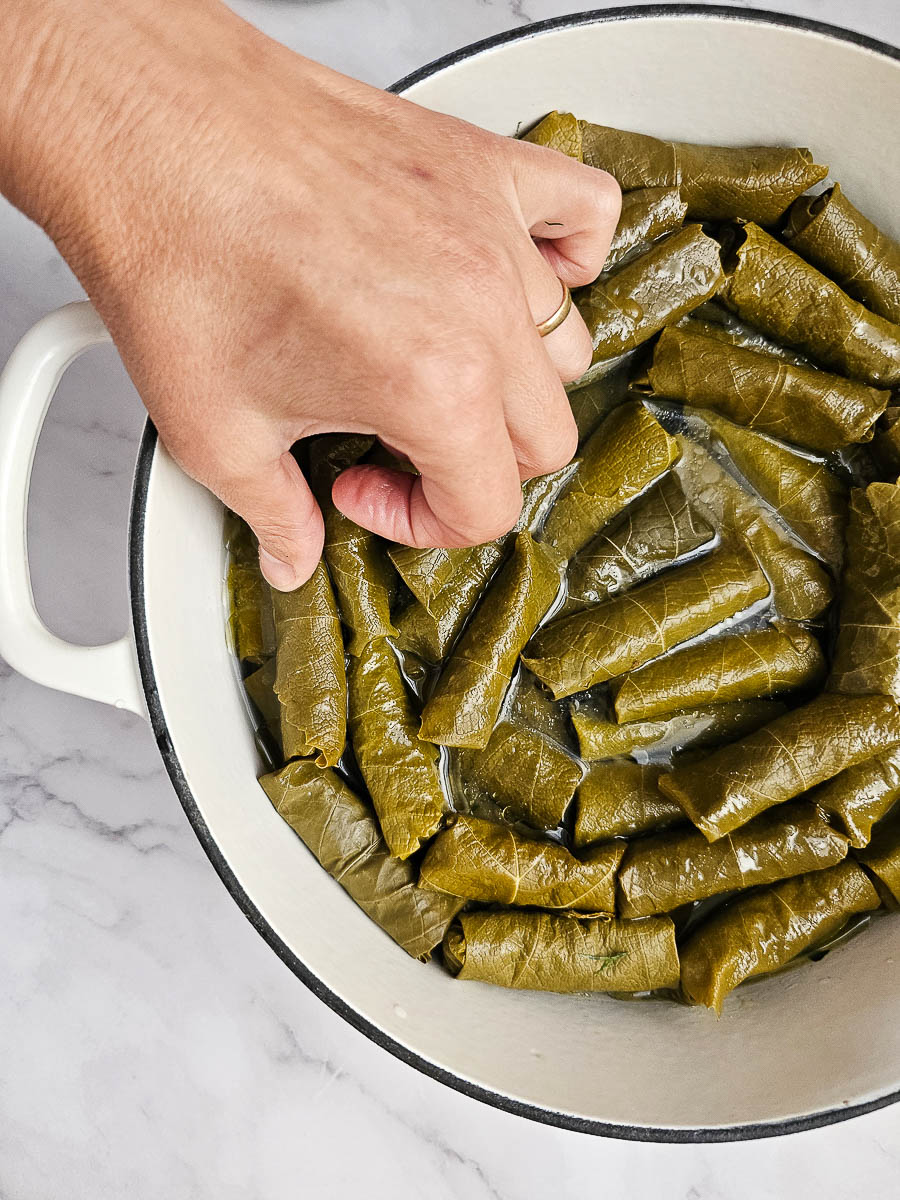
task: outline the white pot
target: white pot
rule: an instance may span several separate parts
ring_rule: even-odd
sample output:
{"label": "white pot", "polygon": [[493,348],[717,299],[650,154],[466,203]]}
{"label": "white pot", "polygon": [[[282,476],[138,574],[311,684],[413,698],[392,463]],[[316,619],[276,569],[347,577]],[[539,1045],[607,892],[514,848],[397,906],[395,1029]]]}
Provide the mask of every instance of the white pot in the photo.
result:
{"label": "white pot", "polygon": [[[34,608],[28,576],[24,513],[33,452],[44,414],[63,369],[84,350],[109,338],[89,304],[75,304],[49,316],[29,333],[12,356],[0,386],[0,652],[16,668],[40,682],[148,714],[170,775],[202,845],[238,904],[275,951],[316,994],[359,1029],[397,1056],[468,1094],[524,1116],[589,1132],[658,1140],[716,1140],[782,1133],[832,1121],[900,1099],[900,919],[887,919],[818,964],[743,988],[727,1001],[724,1015],[666,1004],[509,991],[451,979],[440,967],[411,961],[350,901],[275,812],[255,782],[260,764],[225,635],[223,506],[175,467],[148,424],[138,460],[131,518],[132,633],[101,649],[68,646],[45,630]],[[678,7],[603,12],[555,20],[492,39],[441,60],[396,86],[414,100],[508,134],[557,107],[601,122],[679,138],[726,143],[807,144],[833,168],[855,202],[897,237],[900,172],[896,143],[900,119],[900,53],[865,38],[808,22],[739,10]]]}

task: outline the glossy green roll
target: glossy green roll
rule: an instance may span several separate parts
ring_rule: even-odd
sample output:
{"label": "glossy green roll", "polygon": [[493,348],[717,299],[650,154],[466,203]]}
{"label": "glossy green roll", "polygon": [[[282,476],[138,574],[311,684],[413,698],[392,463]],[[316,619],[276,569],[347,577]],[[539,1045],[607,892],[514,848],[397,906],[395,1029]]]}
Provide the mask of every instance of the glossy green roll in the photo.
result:
{"label": "glossy green roll", "polygon": [[813,450],[832,452],[852,443],[871,440],[875,423],[885,409],[891,393],[809,367],[803,367],[693,332],[688,327],[664,329],[655,349],[648,375],[653,394],[706,409],[712,409],[736,423]]}
{"label": "glossy green roll", "polygon": [[228,585],[230,601],[230,623],[235,653],[241,661],[259,665],[267,660],[275,651],[274,630],[268,586],[259,569],[258,544],[249,527],[232,514],[225,540],[230,553],[228,573]]}
{"label": "glossy green roll", "polygon": [[888,813],[900,797],[900,750],[895,749],[848,768],[814,791],[810,798],[832,816],[846,832],[853,848],[861,848],[869,844],[873,826]]}
{"label": "glossy green roll", "polygon": [[434,746],[419,739],[419,707],[402,676],[397,658],[390,642],[382,638],[369,643],[358,656],[351,657],[348,674],[350,738],[356,760],[374,805],[385,840],[392,854],[406,859],[435,833],[441,823],[444,806],[444,796],[439,770],[439,754]]}
{"label": "glossy green roll", "polygon": [[283,749],[286,759],[315,755],[319,766],[335,766],[342,755],[346,739],[347,688],[340,617],[325,562],[320,562],[309,580],[293,592],[271,591],[277,646],[275,688],[281,707],[281,728]]}
{"label": "glossy green roll", "polygon": [[613,686],[612,693],[617,720],[625,722],[648,720],[682,710],[710,704],[756,699],[814,685],[824,678],[827,665],[818,640],[799,626],[784,625],[717,637],[659,659],[617,681]]}
{"label": "glossy green roll", "polygon": [[615,408],[597,429],[583,448],[579,465],[548,516],[540,539],[567,559],[584,547],[588,541],[642,491],[662,476],[678,460],[678,443],[667,433],[649,410],[640,402],[630,402]]}
{"label": "glossy green roll", "polygon": [[539,145],[552,148],[582,162],[582,135],[580,122],[571,114],[553,111],[522,136],[523,140]]}
{"label": "glossy green roll", "polygon": [[517,534],[513,554],[484,598],[446,664],[423,711],[420,735],[425,740],[445,745],[484,748],[488,743],[519,655],[558,593],[560,581],[559,563],[554,553],[532,539],[529,533]]}
{"label": "glossy green roll", "polygon": [[615,910],[616,873],[626,845],[617,840],[576,857],[557,842],[526,837],[505,825],[461,814],[452,818],[447,828],[432,841],[420,866],[420,886],[483,903],[612,914]]}
{"label": "glossy green roll", "polygon": [[640,189],[626,193],[623,197],[620,218],[612,240],[604,268],[608,271],[619,265],[666,234],[678,229],[683,223],[687,210],[687,205],[676,188],[659,187]]}
{"label": "glossy green roll", "polygon": [[622,515],[593,539],[570,563],[567,580],[567,598],[562,612],[568,614],[600,602],[609,595],[622,591],[708,544],[715,538],[715,530],[689,502],[676,476],[668,473],[628,507]]}
{"label": "glossy green roll", "polygon": [[863,871],[854,862],[846,861],[830,868],[789,879],[768,888],[743,894],[719,910],[692,935],[681,951],[681,979],[684,996],[692,1003],[705,1005],[720,1013],[725,996],[746,979],[773,971],[838,932],[852,916],[879,907],[879,897]]}
{"label": "glossy green roll", "polygon": [[781,806],[749,823],[742,829],[711,844],[697,830],[679,830],[653,835],[630,843],[618,875],[618,914],[631,918],[669,912],[678,907],[731,890],[745,889],[833,866],[846,857],[849,840],[831,827],[814,804],[803,801]]}
{"label": "glossy green roll", "polygon": [[647,135],[580,121],[583,162],[611,173],[625,191],[638,187],[679,186],[691,216],[703,220],[720,220],[738,217],[773,225],[795,198],[828,175],[827,167],[815,164],[808,149],[765,146],[725,147],[662,140]]}
{"label": "glossy green roll", "polygon": [[244,687],[277,746],[281,747],[281,708],[274,690],[276,661],[272,658],[244,678]]}
{"label": "glossy green roll", "polygon": [[724,280],[718,243],[704,233],[700,225],[692,224],[658,241],[643,254],[600,279],[578,295],[577,306],[590,332],[594,350],[592,366],[612,359],[642,344],[665,326],[674,322],[717,293]]}
{"label": "glossy green roll", "polygon": [[505,817],[524,822],[538,829],[554,829],[560,824],[582,775],[580,764],[555,742],[535,731],[509,721],[502,721],[495,728],[485,750],[459,750],[457,759],[459,772],[499,805]]}
{"label": "glossy green roll", "polygon": [[889,907],[895,909],[900,907],[900,822],[894,814],[888,820],[877,826],[870,845],[856,857],[878,882],[879,888]]}
{"label": "glossy green roll", "polygon": [[642,765],[627,759],[620,759],[599,764],[591,768],[578,788],[573,843],[579,849],[617,837],[624,837],[685,822],[685,813],[679,805],[661,793],[658,783],[663,769],[653,765]]}
{"label": "glossy green roll", "polygon": [[900,475],[900,406],[888,406],[876,429],[872,450],[880,469],[895,479]]}
{"label": "glossy green roll", "polygon": [[839,630],[829,685],[831,690],[853,694],[875,692],[890,695],[900,703],[900,485],[876,482],[863,489],[853,489],[851,495],[845,571],[842,582],[839,616]]}
{"label": "glossy green roll", "polygon": [[608,991],[637,992],[678,986],[679,966],[673,924],[669,918],[650,918],[633,922],[608,917],[582,918],[572,914],[512,911],[465,912],[448,930],[443,943],[443,960],[451,973],[464,980],[472,979],[507,987],[560,992]]}
{"label": "glossy green roll", "polygon": [[849,202],[838,183],[817,196],[801,196],[793,204],[787,218],[784,236],[789,245],[807,260],[836,281],[851,295],[873,311],[895,323],[900,323],[900,244],[880,230]]}
{"label": "glossy green roll", "polygon": [[522,662],[560,698],[578,692],[631,671],[767,597],[771,587],[750,550],[741,544],[721,548],[710,555],[672,569],[627,592],[620,593],[591,608],[550,622],[534,638]]}
{"label": "glossy green roll", "polygon": [[847,295],[838,285],[757,226],[750,223],[740,231],[738,244],[731,257],[726,259],[728,274],[721,296],[738,315],[777,340],[800,350],[822,365],[876,387],[890,387],[900,382],[900,327],[870,311]]}
{"label": "glossy green roll", "polygon": [[696,763],[681,766],[660,779],[660,787],[669,798],[678,802],[711,842],[739,828],[766,809],[790,799],[835,776],[843,770],[900,744],[900,712],[891,698],[879,696],[840,696],[823,693],[802,707],[791,710],[749,736],[716,751]]}
{"label": "glossy green roll", "polygon": [[338,881],[363,911],[413,957],[426,960],[463,904],[462,900],[418,887],[416,866],[391,856],[379,830],[375,816],[367,804],[331,769],[322,770],[308,760],[292,762],[279,771],[261,777],[260,783],[280,816],[293,828],[329,874]]}

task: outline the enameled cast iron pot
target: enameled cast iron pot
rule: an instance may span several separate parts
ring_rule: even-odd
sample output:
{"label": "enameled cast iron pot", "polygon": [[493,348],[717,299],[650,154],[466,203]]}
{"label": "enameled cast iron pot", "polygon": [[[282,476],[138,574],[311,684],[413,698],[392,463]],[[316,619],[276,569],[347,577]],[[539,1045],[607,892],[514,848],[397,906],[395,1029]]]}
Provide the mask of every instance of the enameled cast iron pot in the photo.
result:
{"label": "enameled cast iron pot", "polygon": [[[130,573],[133,630],[119,642],[93,649],[68,645],[43,628],[31,597],[24,532],[29,476],[39,429],[61,373],[75,357],[109,337],[90,305],[75,303],[45,318],[14,352],[0,385],[0,650],[14,668],[45,684],[148,715],[171,778],[205,851],[238,904],[279,956],[314,992],[358,1029],[405,1061],[472,1096],[531,1118],[579,1130],[639,1139],[714,1140],[778,1134],[833,1121],[895,1101],[900,1095],[900,922],[887,919],[819,964],[743,988],[727,1001],[723,1015],[668,1004],[509,991],[451,979],[438,965],[411,961],[359,910],[277,815],[255,782],[260,763],[225,635],[223,506],[173,465],[148,423],[138,459],[131,516]],[[505,34],[442,59],[395,86],[409,98],[509,135],[556,107],[608,124],[686,140],[807,145],[835,168],[850,197],[876,221],[898,237],[900,52],[841,30],[771,14],[683,5],[603,11],[566,17]]]}

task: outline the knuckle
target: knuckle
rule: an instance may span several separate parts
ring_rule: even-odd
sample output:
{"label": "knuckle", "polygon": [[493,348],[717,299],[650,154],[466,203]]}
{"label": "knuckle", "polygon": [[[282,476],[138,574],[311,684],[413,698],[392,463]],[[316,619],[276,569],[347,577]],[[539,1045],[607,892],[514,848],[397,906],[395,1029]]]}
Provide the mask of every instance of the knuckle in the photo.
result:
{"label": "knuckle", "polygon": [[621,211],[622,197],[622,190],[615,178],[609,173],[601,169],[593,168],[587,168],[591,173],[589,180],[595,204],[605,217],[617,220]]}

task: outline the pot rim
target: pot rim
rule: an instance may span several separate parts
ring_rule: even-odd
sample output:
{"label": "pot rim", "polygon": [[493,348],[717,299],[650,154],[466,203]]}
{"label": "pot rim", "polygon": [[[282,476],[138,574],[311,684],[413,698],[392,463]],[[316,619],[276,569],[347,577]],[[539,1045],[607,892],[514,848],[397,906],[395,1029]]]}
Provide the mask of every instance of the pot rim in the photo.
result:
{"label": "pot rim", "polygon": [[[167,772],[186,815],[208,859],[243,914],[278,957],[317,998],[375,1044],[423,1074],[475,1100],[520,1117],[570,1131],[637,1142],[689,1144],[754,1140],[810,1130],[874,1111],[900,1101],[900,1088],[864,1102],[774,1121],[716,1127],[663,1127],[605,1122],[527,1103],[468,1081],[412,1051],[369,1021],[322,982],[276,933],[238,881],[201,814],[179,760],[164,715],[153,666],[145,608],[144,541],[147,497],[158,434],[148,417],[138,452],[132,494],[129,534],[129,588],[135,647],[151,725]],[[451,52],[406,75],[386,90],[399,94],[451,66],[508,43],[525,40],[549,31],[586,25],[667,17],[698,17],[717,20],[739,20],[815,33],[868,50],[900,62],[900,49],[872,37],[817,20],[765,10],[690,3],[674,3],[598,9],[551,18],[490,36]]]}

